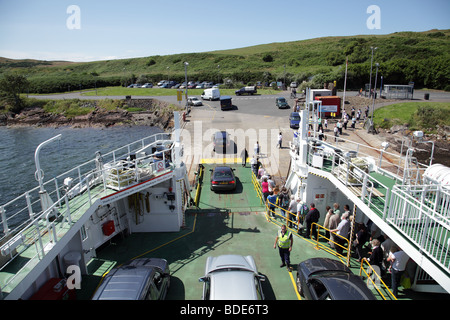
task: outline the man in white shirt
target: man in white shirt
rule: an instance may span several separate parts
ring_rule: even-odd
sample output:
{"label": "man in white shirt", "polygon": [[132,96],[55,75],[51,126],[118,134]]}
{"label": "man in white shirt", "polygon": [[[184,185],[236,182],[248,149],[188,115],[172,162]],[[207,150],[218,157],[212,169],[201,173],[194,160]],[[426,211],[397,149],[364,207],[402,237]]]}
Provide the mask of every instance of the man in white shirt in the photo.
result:
{"label": "man in white shirt", "polygon": [[350,228],[350,223],[348,219],[348,213],[344,213],[341,217],[341,221],[338,226],[337,229],[331,230],[330,231],[330,232],[334,232],[338,234],[340,236],[335,237],[335,242],[340,245],[338,245],[334,246],[336,247],[336,252],[342,255],[343,251],[344,248],[347,243],[346,239],[348,239]]}
{"label": "man in white shirt", "polygon": [[391,286],[393,294],[397,297],[398,291],[398,286],[400,282],[401,277],[406,268],[406,265],[409,259],[408,255],[399,248],[394,245],[391,249],[391,251],[387,260],[387,261],[391,262]]}

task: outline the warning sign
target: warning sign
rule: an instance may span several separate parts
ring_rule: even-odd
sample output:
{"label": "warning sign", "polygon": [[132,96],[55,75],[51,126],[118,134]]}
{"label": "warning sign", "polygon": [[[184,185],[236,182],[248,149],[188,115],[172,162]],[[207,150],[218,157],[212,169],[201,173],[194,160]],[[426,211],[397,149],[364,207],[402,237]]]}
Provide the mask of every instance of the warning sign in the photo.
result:
{"label": "warning sign", "polygon": [[165,168],[164,161],[159,161],[155,163],[156,165],[156,171],[159,172],[164,170]]}

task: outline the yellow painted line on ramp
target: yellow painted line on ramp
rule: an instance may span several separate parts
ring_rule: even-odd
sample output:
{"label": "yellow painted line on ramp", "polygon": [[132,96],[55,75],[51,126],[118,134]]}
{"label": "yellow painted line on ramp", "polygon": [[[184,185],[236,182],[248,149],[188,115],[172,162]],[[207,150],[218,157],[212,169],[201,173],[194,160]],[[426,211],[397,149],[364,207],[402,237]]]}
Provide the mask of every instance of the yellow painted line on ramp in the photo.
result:
{"label": "yellow painted line on ramp", "polygon": [[201,159],[201,163],[204,164],[237,164],[242,163],[242,158],[203,158],[205,159]]}
{"label": "yellow painted line on ramp", "polygon": [[297,289],[296,283],[291,271],[287,272],[289,273],[292,283],[294,287],[294,289],[296,293],[298,300],[302,300],[300,295]]}

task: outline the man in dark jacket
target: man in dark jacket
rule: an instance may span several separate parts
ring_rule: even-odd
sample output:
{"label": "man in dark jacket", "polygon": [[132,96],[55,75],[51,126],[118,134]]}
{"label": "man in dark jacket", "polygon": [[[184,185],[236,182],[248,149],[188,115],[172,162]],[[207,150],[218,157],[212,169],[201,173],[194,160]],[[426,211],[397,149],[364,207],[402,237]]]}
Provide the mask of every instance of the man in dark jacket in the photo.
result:
{"label": "man in dark jacket", "polygon": [[[315,204],[311,202],[310,206],[310,210],[307,214],[305,218],[306,226],[306,238],[310,238],[310,232],[312,232],[312,236],[316,238],[317,238],[317,230],[316,225],[311,226],[313,223],[317,223],[319,220],[320,215],[319,211],[315,208]],[[311,229],[312,226],[312,231]]]}

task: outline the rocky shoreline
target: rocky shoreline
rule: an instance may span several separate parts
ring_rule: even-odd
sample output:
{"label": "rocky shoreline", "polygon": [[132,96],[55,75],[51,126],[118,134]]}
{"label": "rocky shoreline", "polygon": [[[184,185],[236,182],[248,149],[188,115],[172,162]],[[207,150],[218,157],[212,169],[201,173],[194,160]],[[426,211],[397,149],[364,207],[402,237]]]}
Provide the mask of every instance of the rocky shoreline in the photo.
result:
{"label": "rocky shoreline", "polygon": [[[50,113],[46,112],[40,107],[33,107],[24,109],[20,114],[7,113],[0,115],[0,126],[15,127],[33,126],[40,127],[56,127],[67,126],[75,128],[100,127],[107,127],[124,125],[129,126],[154,126],[165,130],[173,127],[173,112],[175,108],[166,102],[155,99],[126,99],[122,101],[127,108],[117,108],[114,110],[108,110],[97,105],[96,101],[89,102],[89,107],[94,109],[87,114],[68,118],[62,114]],[[139,108],[143,111],[133,112],[126,111],[130,108]]]}

